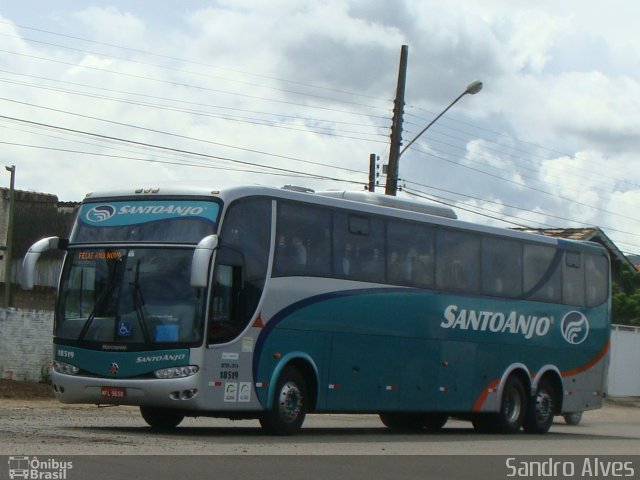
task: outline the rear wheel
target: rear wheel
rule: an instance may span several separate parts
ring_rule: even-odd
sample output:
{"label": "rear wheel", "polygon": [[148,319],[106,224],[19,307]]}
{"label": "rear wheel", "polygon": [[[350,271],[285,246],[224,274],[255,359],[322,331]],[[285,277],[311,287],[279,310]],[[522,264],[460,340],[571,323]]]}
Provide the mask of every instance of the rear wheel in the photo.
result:
{"label": "rear wheel", "polygon": [[271,408],[262,415],[260,419],[261,426],[268,432],[275,435],[292,435],[298,432],[301,428],[305,418],[308,406],[307,391],[306,382],[302,374],[295,367],[287,366],[283,370],[278,380],[273,401]]}
{"label": "rear wheel", "polygon": [[524,426],[525,432],[532,433],[542,434],[548,432],[553,422],[555,412],[557,408],[556,392],[548,380],[542,379],[537,387],[535,396],[528,409]]}
{"label": "rear wheel", "polygon": [[527,397],[523,383],[517,376],[512,375],[507,380],[503,389],[502,399],[500,409],[498,413],[490,414],[480,414],[472,419],[472,423],[475,430],[480,433],[505,433],[510,434],[519,431],[522,426],[525,419],[527,404]]}
{"label": "rear wheel", "polygon": [[522,381],[516,376],[512,376],[507,379],[504,387],[502,397],[501,408],[495,419],[495,430],[502,433],[514,433],[520,430],[526,417],[527,396]]}
{"label": "rear wheel", "polygon": [[563,415],[566,424],[574,426],[579,424],[581,420],[582,416],[582,412],[576,412],[572,413]]}
{"label": "rear wheel", "polygon": [[141,406],[140,409],[142,416],[148,425],[157,429],[172,429],[179,425],[185,416],[179,411],[171,409],[163,408]]}

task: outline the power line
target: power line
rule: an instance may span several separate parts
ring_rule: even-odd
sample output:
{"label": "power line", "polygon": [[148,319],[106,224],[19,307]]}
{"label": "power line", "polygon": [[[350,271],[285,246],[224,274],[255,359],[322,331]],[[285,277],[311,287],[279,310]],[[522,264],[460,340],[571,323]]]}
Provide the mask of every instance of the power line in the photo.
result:
{"label": "power line", "polygon": [[[326,163],[316,162],[288,156],[270,153],[258,150],[207,140],[139,126],[122,122],[118,122],[101,118],[37,105],[0,97],[1,100],[22,104],[34,107],[66,114],[94,120],[125,127],[169,136],[223,147],[266,156],[305,163],[318,166],[327,167]],[[81,132],[73,129],[68,129],[38,122],[33,122],[26,120],[0,115],[0,118],[4,118],[14,120],[20,122],[30,123],[34,125],[40,125],[68,131]],[[339,169],[353,173],[366,174],[366,172],[350,169],[343,167],[334,167]],[[93,133],[89,133],[90,135],[105,138],[118,138],[105,135],[101,135]],[[134,142],[142,145],[146,145],[141,142]]]}
{"label": "power line", "polygon": [[[238,73],[259,78],[267,79],[318,90],[337,93],[379,101],[379,98],[357,92],[342,90],[324,86],[310,84],[296,81],[289,79],[250,72],[238,69],[216,65],[204,62],[196,61],[167,55],[140,49],[133,48],[121,45],[96,41],[77,36],[16,24],[10,22],[0,21],[0,24],[15,26],[22,29],[35,31],[61,37],[77,40],[96,45],[105,46],[118,49],[179,62]],[[13,36],[8,33],[3,35]],[[25,39],[22,36],[17,38]]]}
{"label": "power line", "polygon": [[[4,73],[17,76],[24,77],[51,82],[96,90],[100,92],[107,92],[138,97],[167,101],[188,105],[240,112],[254,114],[312,122],[330,123],[337,125],[345,125],[365,127],[372,127],[378,129],[388,129],[388,125],[375,125],[322,118],[306,117],[295,115],[291,115],[232,107],[221,105],[206,104],[201,102],[194,102],[182,99],[178,99],[158,96],[135,92],[112,89],[101,86],[98,87],[81,83],[66,81],[30,74],[21,73],[0,69],[0,73]],[[44,85],[34,84],[7,79],[0,79],[0,81],[37,88],[48,89],[54,89],[54,87]],[[55,90],[73,94],[80,94],[91,95],[87,93],[75,90],[68,90],[60,88]],[[125,102],[125,99],[116,99],[97,94],[95,94],[95,98],[101,98],[112,99]]]}
{"label": "power line", "polygon": [[[75,52],[86,54],[99,56],[105,58],[117,60],[137,65],[141,65],[179,73],[203,77],[208,79],[219,80],[272,90],[292,95],[297,95],[327,101],[335,101],[335,99],[318,95],[302,92],[275,87],[269,85],[259,84],[242,80],[223,77],[200,72],[195,72],[182,69],[145,62],[107,54],[100,52],[89,51],[85,50],[53,43],[36,40],[4,33],[0,33],[0,36],[4,36],[21,39],[28,42],[51,46]],[[341,99],[340,103],[375,109],[382,109],[384,108]]]}
{"label": "power line", "polygon": [[[204,158],[215,160],[221,160],[249,166],[266,168],[274,171],[287,173],[300,174],[300,171],[291,169],[260,164],[216,155],[212,155],[178,148],[168,147],[160,145],[117,137],[110,135],[106,135],[69,128],[57,126],[35,121],[0,115],[2,119],[18,122],[30,125],[45,127],[66,132],[70,132],[102,139],[113,140],[129,144],[152,148],[174,153],[193,155]],[[333,177],[323,176],[325,175],[308,174],[308,175],[327,180],[331,180],[343,182],[345,180]],[[361,181],[357,182],[350,182],[360,184],[364,182]],[[315,162],[306,162],[310,164]]]}
{"label": "power line", "polygon": [[[251,99],[304,107],[328,111],[358,115],[365,115],[343,110],[322,106],[305,104],[279,99],[263,97],[261,96],[235,92],[196,85],[182,82],[166,80],[130,73],[116,71],[103,68],[86,65],[79,65],[75,63],[23,53],[0,49],[0,52],[34,59],[49,62],[106,73],[132,78],[145,80],[169,85],[189,88],[209,92],[227,95],[231,95]],[[382,116],[367,115],[376,118],[387,118]]]}
{"label": "power line", "polygon": [[584,203],[574,199],[569,198],[535,187],[514,180],[510,180],[500,176],[492,174],[483,170],[459,163],[441,156],[435,155],[432,153],[424,151],[418,148],[412,150],[423,154],[455,165],[467,169],[486,175],[504,182],[510,183],[526,189],[530,190],[568,202],[582,206],[618,217],[637,222],[640,220],[615,212],[610,211],[602,208]]}
{"label": "power line", "polygon": [[[552,148],[533,142],[521,139],[508,134],[490,129],[477,124],[473,124],[456,118],[449,118],[445,121],[441,122],[438,126],[439,129],[448,129],[470,135],[474,138],[480,138],[489,143],[509,148],[518,152],[524,153],[526,156],[538,158],[542,160],[549,160],[549,158],[535,152],[528,150],[524,150],[490,140],[484,137],[473,135],[466,131],[449,126],[447,123],[451,123],[460,124],[484,132],[489,133],[497,137],[505,138],[518,144],[523,144],[536,148],[534,149],[545,151],[555,155],[559,155],[563,157],[574,158],[574,155],[568,153],[557,149]],[[623,182],[633,187],[640,187],[640,184],[629,181],[626,177],[622,179],[598,172],[593,175],[603,176],[611,179],[617,182]],[[415,117],[422,122],[429,121],[425,118],[409,112],[405,115]],[[408,108],[412,108],[435,115],[427,110],[409,104]],[[606,171],[609,166],[600,164]],[[406,122],[409,124],[419,125],[412,122]],[[437,132],[438,128],[433,131]],[[513,158],[518,158],[514,155]],[[446,135],[439,132],[442,135]]]}
{"label": "power line", "polygon": [[[343,129],[339,131],[344,133],[338,133],[333,129],[327,127],[315,126],[297,127],[272,120],[238,116],[237,115],[206,112],[181,108],[168,105],[164,105],[116,98],[91,93],[79,92],[38,85],[33,85],[0,78],[0,82],[8,83],[64,93],[102,100],[169,111],[225,120],[249,124],[265,126],[295,131],[309,132],[328,136],[374,142],[381,143],[385,141],[375,139],[358,137],[352,135],[368,135],[378,137],[383,137],[384,135],[380,133],[372,133]],[[17,100],[5,98],[0,98],[2,100],[24,103]]]}

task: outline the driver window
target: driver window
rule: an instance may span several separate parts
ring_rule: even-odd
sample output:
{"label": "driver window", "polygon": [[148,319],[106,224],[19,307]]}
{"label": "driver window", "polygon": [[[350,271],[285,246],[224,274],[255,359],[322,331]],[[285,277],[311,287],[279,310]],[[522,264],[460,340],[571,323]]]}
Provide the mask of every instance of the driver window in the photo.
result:
{"label": "driver window", "polygon": [[214,279],[212,287],[212,297],[209,314],[209,323],[208,344],[217,344],[229,342],[238,336],[249,323],[255,312],[265,284],[271,235],[271,201],[267,199],[248,198],[238,201],[230,205],[224,219],[219,237],[219,248],[215,258]]}
{"label": "driver window", "polygon": [[239,295],[241,287],[241,268],[228,265],[219,264],[217,267],[214,277],[213,291],[211,311],[211,322],[209,332],[209,343],[224,343],[233,339],[241,332],[244,327],[244,323],[239,313]]}

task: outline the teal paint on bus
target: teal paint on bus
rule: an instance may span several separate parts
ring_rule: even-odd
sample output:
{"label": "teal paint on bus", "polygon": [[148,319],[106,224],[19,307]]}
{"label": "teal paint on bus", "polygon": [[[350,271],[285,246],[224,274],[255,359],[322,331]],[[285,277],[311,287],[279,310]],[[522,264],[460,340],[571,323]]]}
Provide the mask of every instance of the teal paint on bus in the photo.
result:
{"label": "teal paint on bus", "polygon": [[189,349],[174,349],[143,351],[105,351],[93,350],[65,345],[54,345],[54,359],[76,366],[84,372],[107,378],[129,378],[149,374],[159,369],[177,366],[189,365],[190,353]]}
{"label": "teal paint on bus", "polygon": [[[269,379],[278,362],[270,355],[275,351],[285,354],[291,350],[306,352],[318,365],[318,410],[353,411],[422,410],[470,411],[478,397],[490,382],[499,380],[510,364],[523,363],[532,377],[546,365],[554,365],[564,372],[583,368],[608,346],[608,304],[590,308],[517,300],[503,300],[454,295],[413,289],[370,289],[317,296],[295,304],[275,315],[267,325],[259,340],[254,361],[256,379]],[[577,338],[581,343],[571,343],[562,333],[563,319],[572,313],[578,320],[587,320],[588,332]],[[262,392],[261,403],[268,406],[267,399]]]}

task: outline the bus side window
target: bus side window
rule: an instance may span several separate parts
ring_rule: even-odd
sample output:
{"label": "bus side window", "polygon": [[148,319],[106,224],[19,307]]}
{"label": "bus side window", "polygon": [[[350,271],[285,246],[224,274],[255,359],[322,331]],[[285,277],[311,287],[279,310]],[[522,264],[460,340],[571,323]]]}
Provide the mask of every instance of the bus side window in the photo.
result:
{"label": "bus side window", "polygon": [[434,236],[433,229],[427,226],[403,222],[391,221],[387,225],[387,244],[388,248],[387,259],[387,282],[395,284],[422,287],[431,287],[434,282]]}
{"label": "bus side window", "polygon": [[290,204],[286,202],[279,202],[278,207],[276,244],[273,276],[301,275],[318,276],[329,276],[331,271],[330,256],[331,247],[330,242],[331,215],[329,210],[305,205]]}
{"label": "bus side window", "polygon": [[597,255],[585,254],[585,270],[586,300],[587,306],[594,306],[599,305],[607,300],[609,287],[608,281],[609,275],[609,263],[607,258],[603,255]]}
{"label": "bus side window", "polygon": [[482,238],[482,292],[489,295],[502,296],[516,298],[522,295],[522,247],[520,243],[512,240],[486,236]]}
{"label": "bus side window", "polygon": [[523,278],[524,296],[536,300],[559,303],[561,299],[561,286],[562,282],[561,271],[556,262],[556,250],[555,248],[542,245],[524,244],[523,263],[524,273]]}
{"label": "bus side window", "polygon": [[563,287],[563,303],[573,305],[585,305],[585,280],[584,271],[582,263],[582,257],[580,253],[567,251],[565,254],[565,260],[562,265]]}
{"label": "bus side window", "polygon": [[385,259],[386,251],[385,247],[384,224],[381,220],[348,213],[336,212],[334,216],[333,247],[334,256],[333,260],[334,266],[334,272],[337,277],[370,282],[383,282],[385,275]]}
{"label": "bus side window", "polygon": [[445,230],[437,230],[436,241],[437,260],[436,265],[436,280],[438,288],[449,289],[474,293],[479,291],[480,287],[480,240],[479,236],[471,233]]}

